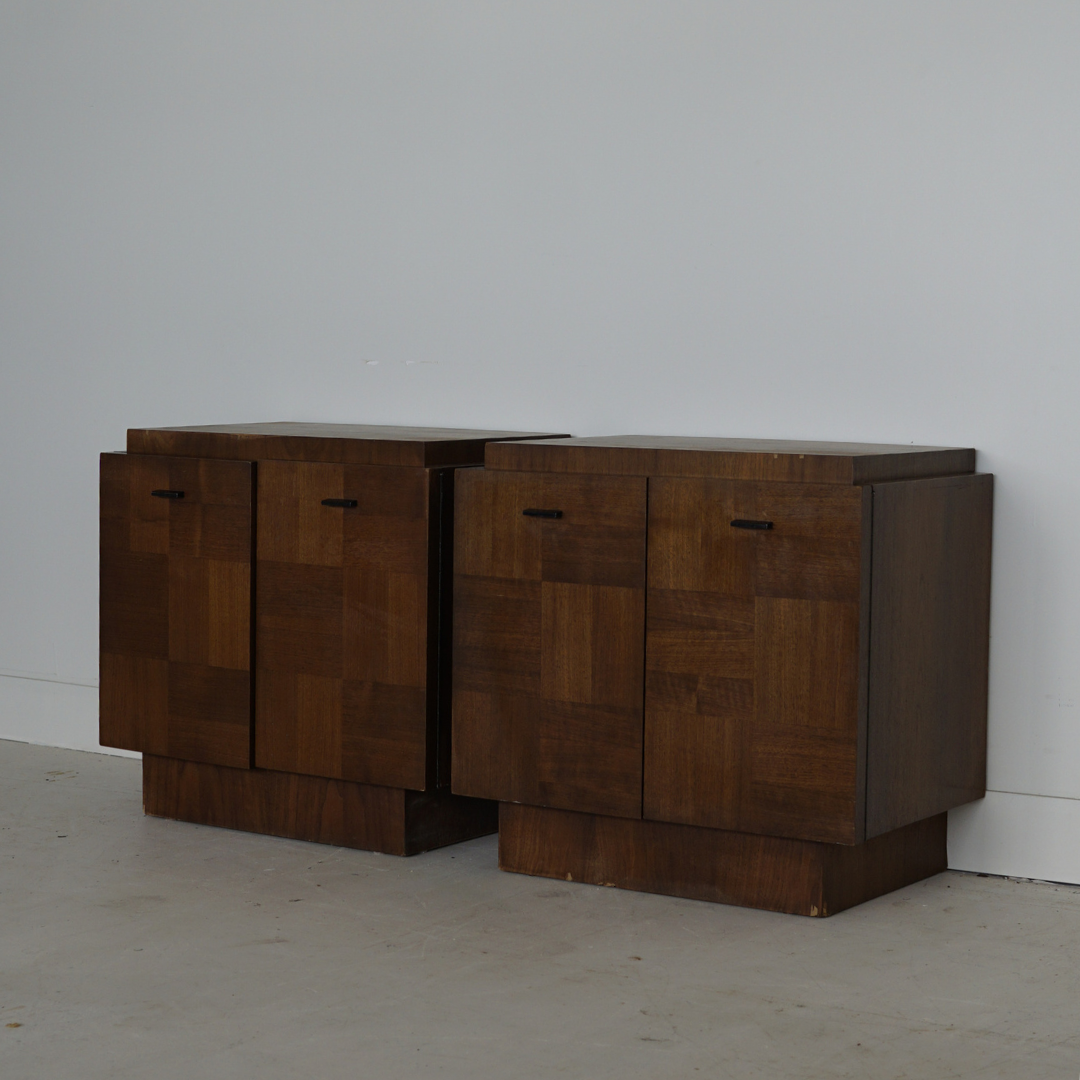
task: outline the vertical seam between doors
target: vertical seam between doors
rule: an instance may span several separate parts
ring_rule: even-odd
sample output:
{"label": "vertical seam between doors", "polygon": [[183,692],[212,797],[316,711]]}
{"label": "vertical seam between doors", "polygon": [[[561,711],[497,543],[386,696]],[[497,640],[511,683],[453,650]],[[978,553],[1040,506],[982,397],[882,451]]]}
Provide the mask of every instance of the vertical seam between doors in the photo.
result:
{"label": "vertical seam between doors", "polygon": [[257,578],[257,514],[258,462],[251,461],[250,507],[250,541],[249,606],[249,769],[256,768],[256,652],[257,644],[256,627],[257,607],[256,600]]}
{"label": "vertical seam between doors", "polygon": [[647,628],[649,579],[649,500],[650,478],[645,476],[644,580],[643,596],[642,659],[642,708],[641,747],[641,796],[639,818],[644,820],[645,761],[646,739],[647,662],[648,636]]}
{"label": "vertical seam between doors", "polygon": [[868,839],[870,778],[870,739],[871,735],[869,719],[871,707],[872,637],[873,612],[874,521],[876,514],[876,485],[870,484],[869,551],[867,574],[867,616],[866,685],[865,717],[861,718],[864,724],[863,799],[863,843]]}

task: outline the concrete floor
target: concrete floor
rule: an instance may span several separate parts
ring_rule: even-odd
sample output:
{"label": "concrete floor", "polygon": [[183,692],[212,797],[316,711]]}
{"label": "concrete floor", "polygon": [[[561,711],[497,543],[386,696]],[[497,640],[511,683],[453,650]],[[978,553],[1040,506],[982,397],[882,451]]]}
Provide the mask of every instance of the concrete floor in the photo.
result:
{"label": "concrete floor", "polygon": [[413,1078],[769,1078],[1075,1078],[1080,1076],[1080,888],[948,873],[828,919],[816,920],[499,873],[494,836],[406,860],[142,817],[137,761],[0,741],[0,1077],[25,1078]]}

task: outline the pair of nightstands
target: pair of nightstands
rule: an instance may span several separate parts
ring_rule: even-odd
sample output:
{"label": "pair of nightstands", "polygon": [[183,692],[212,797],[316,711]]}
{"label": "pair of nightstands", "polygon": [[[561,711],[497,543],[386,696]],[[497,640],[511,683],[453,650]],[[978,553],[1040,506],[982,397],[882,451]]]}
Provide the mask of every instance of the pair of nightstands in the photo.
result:
{"label": "pair of nightstands", "polygon": [[102,455],[101,743],[143,751],[146,812],[167,817],[408,855],[500,829],[500,865],[511,870],[823,916],[946,868],[946,810],[984,794],[992,477],[974,473],[974,450],[662,438],[576,439],[515,433],[271,424],[129,431],[127,453]]}

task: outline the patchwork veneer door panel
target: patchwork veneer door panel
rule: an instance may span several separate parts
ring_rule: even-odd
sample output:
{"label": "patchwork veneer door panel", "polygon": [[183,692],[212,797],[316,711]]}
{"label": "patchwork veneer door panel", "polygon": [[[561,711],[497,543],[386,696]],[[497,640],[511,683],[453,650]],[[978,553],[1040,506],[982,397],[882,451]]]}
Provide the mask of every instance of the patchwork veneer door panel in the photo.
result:
{"label": "patchwork veneer door panel", "polygon": [[266,460],[260,466],[258,502],[256,764],[262,768],[420,790],[428,785],[429,667],[437,658],[429,655],[429,617],[435,610],[428,590],[438,582],[432,571],[429,527],[438,510],[431,503],[437,488],[428,469]]}
{"label": "patchwork veneer door panel", "polygon": [[251,644],[252,466],[249,462],[118,454],[101,455],[100,634],[100,736],[102,744],[205,763],[245,768],[250,767],[251,713]]}
{"label": "patchwork veneer door panel", "polygon": [[[650,479],[644,778],[644,816],[649,819],[810,840],[855,843],[862,829],[865,740],[865,649],[860,630],[865,578],[869,571],[869,490],[854,487],[666,477]],[[733,527],[731,522],[769,523],[769,527]]]}
{"label": "patchwork veneer door panel", "polygon": [[455,551],[453,790],[459,794],[640,818],[645,587],[646,484],[641,477],[570,476],[465,470],[457,474],[456,516],[468,526],[458,532]]}

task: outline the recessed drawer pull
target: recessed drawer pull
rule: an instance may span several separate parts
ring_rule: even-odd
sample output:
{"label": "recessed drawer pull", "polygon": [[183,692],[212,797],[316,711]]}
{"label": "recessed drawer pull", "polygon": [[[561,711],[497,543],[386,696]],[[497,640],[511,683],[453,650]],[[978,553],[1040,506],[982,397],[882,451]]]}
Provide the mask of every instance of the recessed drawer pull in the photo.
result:
{"label": "recessed drawer pull", "polygon": [[562,510],[552,509],[543,509],[529,508],[523,510],[523,516],[550,519],[558,519],[562,518],[563,514]]}
{"label": "recessed drawer pull", "polygon": [[735,519],[730,522],[731,527],[752,530],[769,530],[773,529],[774,525],[772,521],[763,520]]}
{"label": "recessed drawer pull", "polygon": [[169,499],[180,499],[184,498],[184,491],[178,490],[154,489],[150,494],[154,497]]}
{"label": "recessed drawer pull", "polygon": [[358,505],[356,499],[347,499],[329,498],[322,500],[322,506],[341,508],[354,508]]}

